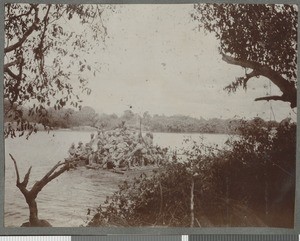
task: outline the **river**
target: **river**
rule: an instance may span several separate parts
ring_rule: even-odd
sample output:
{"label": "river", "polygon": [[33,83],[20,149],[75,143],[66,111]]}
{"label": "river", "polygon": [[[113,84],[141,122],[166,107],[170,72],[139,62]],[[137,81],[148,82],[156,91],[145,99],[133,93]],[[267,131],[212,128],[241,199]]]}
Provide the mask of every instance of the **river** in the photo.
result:
{"label": "river", "polygon": [[[4,222],[6,227],[14,227],[19,226],[24,222],[28,221],[28,207],[22,194],[16,186],[16,176],[13,163],[8,154],[11,153],[18,163],[21,180],[30,166],[33,167],[31,172],[30,181],[28,185],[30,187],[46,173],[53,165],[67,157],[67,150],[72,142],[76,143],[80,140],[84,142],[88,141],[90,137],[90,132],[68,131],[42,132],[32,135],[27,141],[25,138],[5,139],[5,218]],[[39,217],[47,220],[55,227],[77,227],[86,223],[87,219],[87,209],[93,209],[105,201],[106,197],[116,191],[120,182],[128,177],[125,175],[116,174],[103,170],[88,170],[83,167],[65,173],[48,184],[44,188],[39,194],[37,200],[39,213]],[[183,140],[189,137],[198,142],[202,141],[207,145],[213,145],[224,146],[225,141],[228,139],[228,135],[214,134],[200,134],[154,133],[154,143],[162,147],[179,148],[188,146]]]}

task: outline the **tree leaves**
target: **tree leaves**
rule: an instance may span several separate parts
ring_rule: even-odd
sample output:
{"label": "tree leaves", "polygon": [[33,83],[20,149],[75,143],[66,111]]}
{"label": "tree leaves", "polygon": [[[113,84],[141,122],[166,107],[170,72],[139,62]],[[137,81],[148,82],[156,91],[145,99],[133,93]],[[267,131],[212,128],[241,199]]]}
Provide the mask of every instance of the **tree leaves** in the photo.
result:
{"label": "tree leaves", "polygon": [[[285,79],[285,82],[293,83],[297,83],[297,45],[298,11],[296,5],[264,4],[196,4],[194,8],[195,10],[192,16],[194,20],[199,22],[200,28],[213,33],[220,42],[220,52],[236,59],[254,62],[261,66],[266,66],[275,71]],[[235,91],[237,86],[245,84],[239,78],[226,88],[230,91]],[[296,101],[292,100],[290,105],[294,107]],[[290,93],[282,93],[287,97]],[[295,88],[290,90],[293,92]]]}
{"label": "tree leaves", "polygon": [[[235,227],[246,226],[293,227],[295,194],[296,135],[296,125],[288,120],[283,121],[275,127],[273,122],[265,123],[262,119],[256,118],[248,122],[241,122],[239,128],[241,136],[228,140],[229,149],[224,149],[217,152],[211,150],[201,154],[202,146],[195,145],[193,150],[185,152],[187,160],[180,162],[166,160],[163,165],[147,175],[143,174],[129,182],[125,180],[117,191],[102,204],[98,207],[98,215],[101,222],[94,226],[116,225],[121,226],[173,226],[185,227],[190,225],[190,189],[193,177],[194,189],[194,210],[195,218],[202,221],[201,226],[228,226]],[[114,217],[121,217],[122,222],[116,221]],[[276,218],[282,215],[286,216],[284,219]]]}
{"label": "tree leaves", "polygon": [[[94,40],[84,32],[80,33],[64,24],[66,19],[74,21],[79,24],[82,24],[91,29],[90,35],[98,36],[107,33],[101,29],[91,27],[100,21],[101,15],[99,8],[104,8],[100,5],[79,5],[57,4],[15,4],[7,3],[5,6],[5,41],[4,98],[8,100],[12,106],[16,104],[20,106],[25,104],[32,107],[34,103],[39,103],[42,107],[49,106],[53,106],[58,109],[72,101],[74,107],[79,105],[75,103],[79,100],[75,96],[79,94],[71,85],[78,85],[83,92],[88,94],[92,91],[87,87],[88,81],[80,75],[86,75],[85,71],[92,71],[91,63],[88,64],[86,60],[78,65],[78,61],[79,56],[86,53],[87,49],[95,44],[99,44],[99,39]],[[66,46],[74,46],[72,51]],[[55,104],[57,95],[61,97]],[[74,74],[77,70],[79,75]],[[77,83],[73,81],[77,79]]]}

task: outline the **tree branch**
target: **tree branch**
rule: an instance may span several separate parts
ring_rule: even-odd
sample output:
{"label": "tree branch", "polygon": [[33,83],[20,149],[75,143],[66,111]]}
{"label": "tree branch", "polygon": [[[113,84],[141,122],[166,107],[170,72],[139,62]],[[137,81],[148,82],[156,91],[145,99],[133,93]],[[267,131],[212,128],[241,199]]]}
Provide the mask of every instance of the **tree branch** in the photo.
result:
{"label": "tree branch", "polygon": [[35,18],[33,23],[24,34],[22,38],[20,38],[18,42],[9,46],[5,48],[4,49],[4,53],[7,53],[12,51],[16,49],[21,46],[24,42],[31,34],[37,27],[37,25],[39,21],[38,16],[38,11],[36,7],[35,10]]}
{"label": "tree branch", "polygon": [[260,97],[255,99],[255,101],[259,101],[264,100],[268,101],[272,100],[276,100],[285,101],[283,97],[281,96],[267,96],[263,97]]}
{"label": "tree branch", "polygon": [[9,155],[13,161],[14,163],[14,165],[17,177],[17,182],[16,180],[17,187],[20,183],[20,178],[18,169],[16,161],[13,156],[9,153]]}
{"label": "tree branch", "polygon": [[69,170],[69,164],[65,164],[59,171],[55,172],[48,178],[48,182],[49,182],[54,179],[60,175],[64,172],[68,170]]}
{"label": "tree branch", "polygon": [[4,71],[6,71],[9,67],[19,64],[22,60],[22,58],[20,57],[15,60],[11,62],[4,64]]}
{"label": "tree branch", "polygon": [[19,15],[13,16],[7,19],[5,19],[5,21],[9,21],[11,22],[13,20],[20,18],[24,16],[29,16],[27,15],[31,14],[32,10],[35,8],[36,4],[31,4],[31,6],[28,12],[26,13],[21,14]]}
{"label": "tree branch", "polygon": [[52,173],[61,165],[64,163],[58,162],[46,175],[41,179],[43,180],[47,180]]}
{"label": "tree branch", "polygon": [[288,89],[290,88],[289,81],[283,78],[280,74],[268,67],[260,64],[256,62],[252,61],[235,58],[228,55],[222,54],[222,60],[223,60],[229,64],[238,65],[245,68],[250,68],[258,72],[260,73],[258,74],[268,78],[276,85],[278,86],[280,90],[284,93]]}
{"label": "tree branch", "polygon": [[40,73],[42,74],[44,67],[44,52],[46,48],[44,50],[44,42],[45,36],[47,29],[49,18],[48,16],[50,11],[51,5],[52,4],[49,4],[47,10],[47,11],[42,21],[44,25],[44,28],[41,34],[40,41],[40,42],[35,50],[34,48],[35,56],[37,57],[35,58],[40,60]]}
{"label": "tree branch", "polygon": [[244,86],[245,86],[249,79],[260,75],[260,72],[255,69],[250,73],[245,75],[247,76],[244,77]]}
{"label": "tree branch", "polygon": [[[64,163],[58,162],[41,180],[35,183],[31,190],[32,192],[36,194],[41,191],[43,187],[49,183],[51,181],[60,175],[64,172],[68,170],[69,170],[69,162],[62,162]],[[64,165],[60,170],[55,172],[55,171],[60,165]]]}
{"label": "tree branch", "polygon": [[27,187],[29,180],[30,173],[32,168],[32,165],[28,170],[24,177],[24,179],[22,183],[21,184],[25,187]]}
{"label": "tree branch", "polygon": [[[26,188],[26,187],[28,183],[31,167],[30,168],[24,178],[24,180],[21,184],[20,181],[20,177],[16,161],[11,154],[9,154],[14,163],[14,165],[17,176],[16,186],[17,186],[24,196],[26,199],[28,196],[29,192]],[[24,185],[25,183],[26,185],[26,186]]]}
{"label": "tree branch", "polygon": [[244,60],[235,58],[231,56],[227,55],[223,53],[221,53],[222,55],[222,60],[228,63],[228,64],[237,65],[242,66],[240,67],[255,69],[259,67],[259,66],[260,65],[255,62],[246,60],[246,61]]}
{"label": "tree branch", "polygon": [[44,29],[41,36],[41,41],[40,43],[41,45],[44,40],[45,34],[47,29],[47,25],[49,20],[48,16],[50,11],[51,5],[50,3],[48,6],[48,8],[43,20],[44,24]]}
{"label": "tree branch", "polygon": [[9,68],[5,69],[4,68],[4,72],[5,72],[11,77],[16,80],[20,81],[21,80],[21,76],[19,75],[17,75],[10,70]]}
{"label": "tree branch", "polygon": [[[253,69],[253,72],[249,74],[251,76],[255,74],[256,75],[260,75],[265,77],[269,79],[282,91],[283,95],[281,96],[281,100],[283,101],[290,102],[291,106],[291,108],[293,108],[297,106],[297,90],[294,82],[291,82],[281,76],[281,74],[275,71],[269,67],[258,63],[253,61],[235,58],[231,56],[223,54],[222,52],[222,60],[223,60],[229,64],[237,65],[245,68],[249,68]],[[246,78],[250,79],[246,74]],[[279,100],[278,97],[277,100]],[[256,71],[257,73],[254,72]]]}

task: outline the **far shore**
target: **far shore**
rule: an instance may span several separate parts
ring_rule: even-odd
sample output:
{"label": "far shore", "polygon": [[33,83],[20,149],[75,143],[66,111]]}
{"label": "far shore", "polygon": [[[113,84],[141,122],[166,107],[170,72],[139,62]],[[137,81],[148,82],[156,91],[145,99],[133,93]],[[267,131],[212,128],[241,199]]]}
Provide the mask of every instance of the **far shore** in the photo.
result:
{"label": "far shore", "polygon": [[[52,127],[52,129],[45,129],[43,125],[39,124],[36,124],[36,127],[37,131],[43,132],[60,131],[69,131],[88,132],[93,132],[98,130],[98,128],[89,126],[76,126],[68,128],[58,128]],[[194,134],[203,134],[218,135],[222,134],[227,135],[235,135],[237,134],[229,133],[221,133],[203,132],[176,132],[158,131],[152,131],[146,129],[142,130],[143,133],[148,132],[156,133],[173,134],[187,134],[185,135]],[[136,128],[137,131],[140,129]],[[104,131],[106,131],[105,128]]]}
{"label": "far shore", "polygon": [[[235,135],[237,134],[227,133],[219,133],[201,132],[170,132],[156,131],[142,130],[143,133],[149,132],[154,133],[172,134],[183,134],[187,135],[200,134],[220,135]],[[62,128],[59,128],[50,130],[50,132],[53,131],[70,131],[87,132],[91,132],[99,130],[96,128],[81,126],[83,127]],[[46,132],[49,130],[42,129],[38,131]]]}

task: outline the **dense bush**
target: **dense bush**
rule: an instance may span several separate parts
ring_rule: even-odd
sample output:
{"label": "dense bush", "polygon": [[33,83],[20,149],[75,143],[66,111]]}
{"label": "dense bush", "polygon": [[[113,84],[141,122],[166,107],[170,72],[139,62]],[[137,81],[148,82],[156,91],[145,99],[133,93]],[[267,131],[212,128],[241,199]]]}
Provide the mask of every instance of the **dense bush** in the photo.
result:
{"label": "dense bush", "polygon": [[[108,198],[105,204],[106,208],[100,206],[97,222],[102,221],[98,224],[105,225],[122,225],[129,226],[144,225],[148,226],[155,225],[168,225],[177,226],[189,218],[189,203],[188,198],[179,198],[182,197],[188,197],[190,192],[187,188],[189,180],[189,176],[184,164],[178,163],[172,163],[164,165],[164,169],[153,170],[153,175],[149,177],[143,173],[139,178],[135,178],[132,183],[124,182],[119,188],[119,190],[112,197]],[[95,219],[89,224],[93,226],[95,225]]]}
{"label": "dense bush", "polygon": [[[282,121],[277,128],[265,126],[264,123],[256,119],[250,123],[244,124],[240,129],[240,139],[232,141],[228,144],[232,147],[231,151],[219,154],[220,161],[214,163],[213,168],[215,173],[213,181],[221,196],[226,196],[228,199],[241,201],[242,205],[252,210],[266,225],[273,226],[286,226],[290,227],[293,225],[295,186],[296,132],[296,124],[292,123],[287,120]],[[229,212],[229,225],[231,225],[230,221],[231,215]]]}
{"label": "dense bush", "polygon": [[269,126],[258,118],[250,122],[245,122],[239,129],[239,138],[233,138],[227,142],[228,147],[223,150],[209,149],[202,145],[194,144],[192,149],[185,152],[186,160],[175,160],[166,164],[158,169],[154,170],[153,175],[142,175],[131,182],[124,182],[113,196],[108,198],[105,204],[99,207],[98,212],[88,225],[93,226],[111,225],[122,226],[135,226],[139,225],[152,226],[236,226],[262,226],[293,227],[295,187],[296,128],[296,124],[291,123],[287,120],[282,121],[278,127]]}

